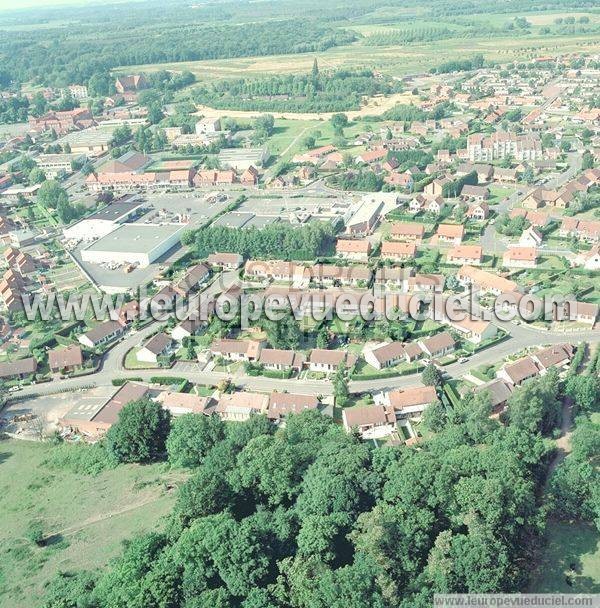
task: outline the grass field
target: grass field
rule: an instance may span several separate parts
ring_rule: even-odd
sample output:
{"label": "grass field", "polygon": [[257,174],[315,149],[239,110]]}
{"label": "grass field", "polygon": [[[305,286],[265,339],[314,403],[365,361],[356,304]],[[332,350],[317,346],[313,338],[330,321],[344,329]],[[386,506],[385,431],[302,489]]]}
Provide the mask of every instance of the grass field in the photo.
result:
{"label": "grass field", "polygon": [[[360,40],[350,45],[333,47],[323,52],[212,60],[140,65],[117,68],[116,72],[126,73],[147,72],[163,69],[190,70],[202,81],[217,78],[259,77],[284,73],[298,73],[310,71],[316,54],[322,70],[360,66],[381,70],[393,76],[424,72],[450,58],[455,59],[470,57],[477,53],[482,53],[486,59],[507,62],[534,58],[540,55],[555,55],[573,51],[596,52],[600,49],[600,39],[592,35],[542,35],[539,27],[553,23],[555,18],[567,15],[560,12],[525,14],[532,26],[530,35],[515,37],[509,32],[504,36],[461,37],[393,46],[369,46]],[[398,21],[377,25],[354,24],[350,27],[365,35],[408,28],[399,16]],[[474,14],[464,18],[466,24],[478,21],[495,26],[505,23],[518,15],[504,14],[494,15],[484,14],[480,15]],[[575,16],[588,16],[592,25],[600,20],[600,16],[593,13],[577,12]],[[416,21],[410,27],[430,27],[432,23],[424,21]],[[442,21],[433,25],[455,28],[453,23],[446,24]]]}
{"label": "grass field", "polygon": [[[169,513],[174,501],[174,491],[166,489],[165,483],[178,481],[164,472],[161,465],[140,466],[124,465],[93,477],[76,474],[68,470],[52,468],[45,463],[55,446],[48,444],[11,440],[0,441],[0,511],[3,517],[3,529],[0,544],[0,607],[25,608],[39,606],[44,584],[59,571],[100,568],[121,552],[123,541],[140,532],[157,529],[161,524],[161,517]],[[27,526],[34,520],[41,521],[45,539],[50,538],[46,546],[40,547],[26,537]]]}
{"label": "grass field", "polygon": [[556,522],[550,521],[548,525],[546,536],[547,544],[542,550],[542,558],[531,580],[528,592],[551,593],[600,593],[600,534],[595,526],[578,523]]}

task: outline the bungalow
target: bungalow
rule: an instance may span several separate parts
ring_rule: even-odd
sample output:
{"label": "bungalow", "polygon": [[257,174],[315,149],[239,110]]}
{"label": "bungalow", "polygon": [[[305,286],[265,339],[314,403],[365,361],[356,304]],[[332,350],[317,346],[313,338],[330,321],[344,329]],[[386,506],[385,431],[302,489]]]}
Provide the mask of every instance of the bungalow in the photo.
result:
{"label": "bungalow", "polygon": [[375,162],[381,161],[386,158],[388,152],[384,149],[377,150],[372,150],[364,152],[358,155],[355,160],[356,163],[371,164]]}
{"label": "bungalow", "polygon": [[542,228],[546,226],[550,221],[550,215],[546,213],[537,211],[527,210],[522,208],[512,209],[509,215],[510,219],[513,219],[517,217],[523,217],[533,226],[538,228]]}
{"label": "bungalow", "polygon": [[251,416],[259,414],[266,414],[268,410],[269,396],[264,394],[245,392],[224,393],[220,396],[214,411],[223,421],[230,422],[243,422],[248,420]]}
{"label": "bungalow", "polygon": [[587,270],[600,270],[600,245],[595,245],[591,250],[584,252],[579,253],[576,257],[574,261],[576,265],[581,266]]}
{"label": "bungalow", "polygon": [[446,243],[456,245],[460,245],[464,236],[464,226],[459,224],[439,224],[436,235],[438,243]]}
{"label": "bungalow", "polygon": [[30,357],[9,362],[4,362],[0,363],[0,379],[4,380],[15,379],[22,379],[35,373],[37,369],[37,359]]}
{"label": "bungalow", "polygon": [[493,415],[497,415],[505,409],[513,389],[512,385],[507,383],[500,379],[497,378],[474,389],[476,393],[486,393],[488,394]]}
{"label": "bungalow", "polygon": [[392,408],[381,405],[375,405],[348,409],[342,409],[342,414],[344,429],[349,433],[355,429],[359,434],[362,439],[367,440],[377,439],[388,436],[394,432],[396,428],[396,417]]}
{"label": "bungalow", "polygon": [[381,249],[381,258],[394,261],[402,261],[412,259],[416,256],[417,248],[414,243],[407,243],[388,241],[383,241]]}
{"label": "bungalow", "polygon": [[573,357],[574,349],[572,345],[567,343],[556,344],[541,350],[533,354],[531,357],[540,370],[540,374],[543,375],[552,367],[565,369],[570,363]]}
{"label": "bungalow", "polygon": [[409,277],[407,280],[407,287],[408,291],[418,293],[441,293],[444,287],[445,279],[444,275],[438,274],[417,274],[413,277]]}
{"label": "bungalow", "polygon": [[211,266],[221,268],[224,270],[234,270],[240,268],[243,263],[243,256],[236,253],[213,253],[208,256],[207,263]]}
{"label": "bungalow", "polygon": [[332,145],[326,145],[321,147],[311,150],[305,153],[294,156],[292,162],[300,164],[305,163],[318,164],[320,160],[324,158],[328,155],[336,151],[338,149]]}
{"label": "bungalow", "polygon": [[437,393],[434,387],[430,386],[415,387],[392,391],[387,394],[384,399],[394,410],[397,418],[405,418],[410,416],[419,415],[431,404],[438,401]]}
{"label": "bungalow", "polygon": [[404,345],[400,341],[396,341],[372,347],[365,347],[363,354],[365,361],[374,368],[380,370],[387,367],[392,367],[402,362],[407,360]]}
{"label": "bungalow", "polygon": [[487,203],[481,202],[469,206],[466,215],[470,219],[476,221],[482,221],[486,220],[489,216],[489,206]]}
{"label": "bungalow", "polygon": [[172,338],[163,332],[159,332],[150,338],[141,349],[137,352],[136,357],[138,361],[143,362],[156,364],[161,356],[165,356],[170,352],[172,345]]}
{"label": "bungalow", "polygon": [[598,317],[599,308],[598,304],[578,302],[573,306],[571,306],[571,318],[575,321],[581,323],[588,324],[593,327]]}
{"label": "bungalow", "polygon": [[577,220],[574,218],[564,218],[559,231],[560,236],[567,237],[574,236],[580,240],[593,244],[600,242],[600,221],[594,220]]}
{"label": "bungalow", "polygon": [[454,351],[456,343],[448,331],[445,331],[419,341],[418,344],[424,353],[433,358],[442,357]]}
{"label": "bungalow", "polygon": [[255,361],[259,358],[262,347],[262,342],[253,340],[216,339],[212,344],[210,349],[213,356],[235,361]]}
{"label": "bungalow", "polygon": [[450,321],[450,326],[457,331],[464,335],[466,339],[475,344],[494,338],[497,334],[498,328],[492,323],[488,321],[478,319],[474,319],[469,317],[466,317],[459,321]]}
{"label": "bungalow", "polygon": [[425,229],[424,225],[420,223],[399,222],[392,225],[390,235],[393,240],[397,240],[409,242],[420,243],[424,237]]}
{"label": "bungalow", "polygon": [[371,250],[371,243],[365,239],[338,239],[336,246],[336,254],[340,257],[357,261],[367,261]]}
{"label": "bungalow", "polygon": [[366,286],[370,281],[372,277],[371,270],[363,266],[345,267],[328,264],[317,264],[306,270],[312,282],[323,285],[337,285]]}
{"label": "bungalow", "polygon": [[413,268],[389,267],[384,266],[376,271],[375,280],[375,284],[379,286],[383,286],[399,288],[406,290],[408,278],[412,276]]}
{"label": "bungalow", "polygon": [[85,346],[89,348],[95,348],[116,339],[122,335],[124,331],[123,327],[118,321],[108,320],[100,323],[88,331],[78,336],[78,341]]}
{"label": "bungalow", "polygon": [[483,248],[479,245],[461,245],[454,247],[448,251],[446,259],[447,263],[460,265],[469,264],[475,266],[481,265],[483,261]]}
{"label": "bungalow", "polygon": [[513,386],[518,386],[527,380],[539,376],[540,370],[532,357],[526,357],[513,363],[506,365],[496,373],[496,377],[504,381]]}
{"label": "bungalow", "polygon": [[519,286],[513,281],[504,278],[495,274],[465,264],[458,272],[456,276],[462,285],[472,285],[484,293],[488,292],[497,295],[504,293],[510,293],[519,291]]}
{"label": "bungalow", "polygon": [[280,422],[291,414],[298,414],[306,410],[315,410],[319,409],[320,403],[318,399],[315,395],[305,395],[274,391],[270,394],[267,415],[269,419],[275,422]]}
{"label": "bungalow", "polygon": [[339,365],[343,363],[348,368],[352,368],[355,364],[357,359],[355,355],[340,350],[336,351],[321,349],[313,349],[310,354],[308,362],[310,371],[317,372],[331,373],[336,371]]}
{"label": "bungalow", "polygon": [[404,188],[408,190],[412,189],[414,184],[414,180],[413,176],[405,172],[401,173],[395,172],[391,172],[384,178],[384,182],[389,185]]}
{"label": "bungalow", "polygon": [[187,271],[183,277],[173,284],[173,288],[180,296],[185,297],[207,280],[210,275],[210,271],[209,267],[201,263],[195,265]]}
{"label": "bungalow", "polygon": [[462,189],[459,197],[463,200],[470,200],[482,202],[486,200],[490,197],[490,192],[488,188],[481,186],[465,184]]}
{"label": "bungalow", "polygon": [[506,168],[495,167],[493,171],[493,178],[494,182],[501,183],[517,183],[518,179],[518,173],[516,169],[512,169]]}
{"label": "bungalow", "polygon": [[83,356],[81,348],[76,345],[69,345],[71,346],[54,349],[48,352],[48,362],[50,370],[54,373],[61,372],[71,372],[80,369],[83,364]]}
{"label": "bungalow", "polygon": [[279,371],[290,370],[300,371],[304,363],[304,357],[301,353],[297,353],[293,350],[271,349],[263,348],[257,361],[267,369]]}
{"label": "bungalow", "polygon": [[503,253],[503,266],[507,268],[536,268],[538,255],[536,247],[512,247]]}
{"label": "bungalow", "polygon": [[212,411],[216,403],[212,397],[208,396],[204,397],[190,393],[184,393],[168,391],[161,391],[154,400],[161,405],[162,408],[169,411],[173,417],[191,413],[209,415]]}
{"label": "bungalow", "polygon": [[179,343],[182,343],[184,339],[189,338],[197,334],[201,327],[205,326],[205,322],[195,318],[191,317],[184,320],[176,326],[175,326],[171,332],[171,338]]}

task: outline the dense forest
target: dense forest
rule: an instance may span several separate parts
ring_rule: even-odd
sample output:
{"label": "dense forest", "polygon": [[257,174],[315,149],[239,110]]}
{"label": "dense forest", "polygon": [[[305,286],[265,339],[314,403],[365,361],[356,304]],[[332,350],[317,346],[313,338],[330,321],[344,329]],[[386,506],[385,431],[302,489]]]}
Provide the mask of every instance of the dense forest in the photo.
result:
{"label": "dense forest", "polygon": [[371,70],[340,70],[329,73],[320,73],[316,63],[311,73],[304,75],[285,75],[259,79],[239,79],[218,81],[196,88],[193,93],[194,100],[198,103],[221,109],[302,112],[332,112],[360,109],[362,97],[396,92],[401,90],[400,83],[375,78]]}
{"label": "dense forest", "polygon": [[[247,422],[224,424],[218,418],[187,414],[171,422],[152,401],[135,402],[125,407],[104,445],[64,447],[106,455],[120,462],[146,462],[166,457],[172,467],[188,467],[192,474],[179,491],[177,502],[164,530],[132,538],[119,559],[105,571],[60,573],[48,587],[45,608],[80,606],[124,608],[192,607],[291,608],[419,608],[431,605],[433,593],[518,591],[526,586],[536,545],[540,543],[546,509],[539,499],[553,451],[547,438],[560,422],[559,378],[554,371],[515,390],[503,422],[492,418],[488,394],[469,395],[452,409],[431,406],[424,422],[434,433],[416,447],[399,446],[375,448],[346,433],[331,419],[312,410],[289,418],[284,428],[277,428],[260,415]],[[573,460],[583,463],[598,446],[599,428],[581,424]],[[590,503],[588,517],[600,514],[598,499]],[[574,489],[566,488],[567,499],[575,501]]]}
{"label": "dense forest", "polygon": [[272,224],[261,229],[253,228],[242,230],[218,226],[211,226],[186,233],[182,240],[185,246],[195,246],[199,257],[204,257],[215,251],[238,253],[250,259],[254,258],[258,259],[273,258],[292,260],[313,260],[317,257],[332,254],[335,238],[335,229],[330,223],[322,222],[313,222],[300,227],[279,223]]}
{"label": "dense forest", "polygon": [[145,25],[144,21],[132,28],[120,23],[111,28],[92,29],[88,26],[76,26],[67,34],[60,29],[43,29],[11,32],[11,36],[0,36],[0,59],[4,70],[12,80],[19,82],[32,81],[46,85],[63,86],[74,83],[87,83],[92,76],[104,73],[117,66],[280,54],[323,51],[332,46],[351,43],[358,37],[356,33],[311,22],[288,20],[276,22],[230,25],[195,23],[178,24],[169,18],[166,22],[155,25]]}

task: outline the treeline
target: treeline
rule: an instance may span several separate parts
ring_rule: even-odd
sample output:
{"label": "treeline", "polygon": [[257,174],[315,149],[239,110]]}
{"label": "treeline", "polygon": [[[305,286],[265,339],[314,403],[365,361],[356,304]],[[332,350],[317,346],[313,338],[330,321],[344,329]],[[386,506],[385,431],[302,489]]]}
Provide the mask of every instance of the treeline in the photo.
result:
{"label": "treeline", "polygon": [[11,36],[0,36],[0,57],[4,57],[3,70],[16,82],[34,81],[42,84],[62,87],[74,83],[86,84],[93,75],[120,66],[226,58],[324,51],[330,47],[355,41],[358,35],[354,32],[334,28],[311,21],[285,20],[261,23],[230,25],[196,23],[174,23],[175,19],[167,18],[159,24],[148,23],[148,17],[140,15],[138,23],[116,24],[108,29],[105,24],[84,25],[70,24],[67,35],[62,29],[44,29],[11,32]]}
{"label": "treeline", "polygon": [[16,96],[8,99],[0,99],[0,124],[7,124],[26,121],[28,117],[30,102],[26,97]]}
{"label": "treeline", "polygon": [[398,29],[376,32],[366,37],[361,43],[366,46],[393,46],[404,45],[416,42],[425,42],[448,39],[459,37],[461,32],[447,28],[433,27],[426,27],[424,28]]}
{"label": "treeline", "polygon": [[472,58],[461,60],[454,60],[443,63],[438,66],[431,69],[431,72],[440,74],[461,71],[467,71],[479,69],[485,65],[485,61],[483,55],[479,54]]}
{"label": "treeline", "polygon": [[493,418],[488,394],[468,395],[453,409],[431,406],[424,422],[435,434],[415,447],[397,446],[375,448],[344,432],[332,419],[312,410],[288,418],[285,428],[276,428],[262,415],[243,423],[225,425],[218,418],[187,414],[171,422],[159,413],[160,406],[150,401],[126,405],[108,439],[108,450],[122,462],[154,460],[166,451],[170,465],[190,468],[193,474],[182,486],[164,532],[150,532],[132,538],[118,559],[102,573],[61,573],[48,585],[44,608],[71,606],[127,608],[131,606],[158,607],[323,608],[346,605],[355,608],[424,608],[431,605],[434,593],[479,593],[516,592],[526,587],[534,547],[543,529],[544,512],[538,501],[552,447],[541,434],[551,433],[560,415],[557,373],[551,373],[516,390],[511,397],[505,425]]}
{"label": "treeline", "polygon": [[195,101],[218,109],[272,111],[309,112],[333,112],[360,109],[362,97],[401,91],[401,84],[375,78],[371,70],[340,70],[330,73],[319,73],[318,68],[310,74],[300,75],[283,75],[260,79],[239,79],[218,81],[194,89],[193,96]]}
{"label": "treeline", "polygon": [[312,222],[299,228],[287,224],[275,223],[260,229],[252,228],[242,230],[220,226],[210,226],[186,233],[182,240],[184,245],[195,247],[199,257],[204,257],[215,252],[234,252],[250,258],[276,258],[290,260],[312,260],[316,257],[330,255],[333,250],[335,239],[335,228],[328,222]]}

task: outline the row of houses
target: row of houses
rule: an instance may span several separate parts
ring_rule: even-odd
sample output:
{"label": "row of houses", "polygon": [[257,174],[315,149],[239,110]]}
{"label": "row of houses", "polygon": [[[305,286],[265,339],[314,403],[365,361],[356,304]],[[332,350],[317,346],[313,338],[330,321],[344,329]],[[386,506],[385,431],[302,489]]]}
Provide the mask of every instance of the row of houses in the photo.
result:
{"label": "row of houses", "polygon": [[154,388],[149,385],[136,382],[126,382],[105,402],[92,410],[88,404],[71,409],[59,422],[64,427],[83,434],[92,438],[96,438],[106,433],[111,426],[117,422],[121,411],[129,403],[143,399],[150,399],[158,403],[174,416],[190,413],[205,415],[215,415],[227,422],[242,422],[254,415],[264,415],[276,424],[284,424],[287,416],[309,410],[315,410],[331,416],[333,409],[313,395],[294,394],[274,391],[269,394],[243,392],[221,393],[217,390],[212,396],[201,396],[191,393],[181,393]]}

